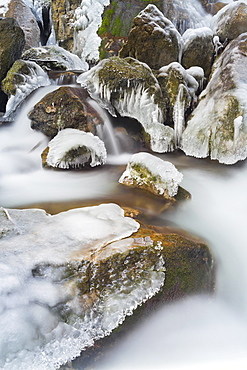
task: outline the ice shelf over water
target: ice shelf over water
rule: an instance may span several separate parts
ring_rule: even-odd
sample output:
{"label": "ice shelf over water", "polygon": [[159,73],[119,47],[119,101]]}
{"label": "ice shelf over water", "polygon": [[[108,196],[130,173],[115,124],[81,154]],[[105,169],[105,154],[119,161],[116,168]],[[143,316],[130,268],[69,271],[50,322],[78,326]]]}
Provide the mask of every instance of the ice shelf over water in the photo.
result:
{"label": "ice shelf over water", "polygon": [[[0,270],[0,328],[1,332],[0,347],[0,367],[5,370],[39,370],[58,369],[61,365],[79,355],[82,349],[93,344],[94,340],[108,334],[141,303],[157,292],[164,282],[164,271],[162,257],[157,257],[155,264],[147,272],[140,260],[140,248],[138,255],[139,265],[133,258],[133,239],[128,237],[139,228],[139,224],[131,218],[124,216],[124,212],[117,204],[102,204],[98,206],[75,209],[52,216],[39,209],[18,210],[0,208],[1,257]],[[125,262],[120,269],[112,263],[112,269],[109,273],[110,284],[97,277],[97,266],[102,266],[101,261],[115,253],[124,253]],[[141,246],[143,259],[150,248],[156,253],[151,241],[144,238]],[[86,277],[89,270],[91,275],[89,283]],[[92,285],[88,291],[87,283]],[[136,282],[131,278],[137,276]]]}

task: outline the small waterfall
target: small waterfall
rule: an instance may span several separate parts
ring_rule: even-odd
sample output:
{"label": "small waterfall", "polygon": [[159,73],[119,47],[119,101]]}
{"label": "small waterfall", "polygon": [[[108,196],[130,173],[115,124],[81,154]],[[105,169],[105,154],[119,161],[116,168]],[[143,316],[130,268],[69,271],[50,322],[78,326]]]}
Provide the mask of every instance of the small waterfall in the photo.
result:
{"label": "small waterfall", "polygon": [[103,140],[106,146],[107,152],[112,155],[117,156],[120,154],[120,149],[109,117],[105,110],[99,106],[99,104],[95,101],[91,99],[87,99],[88,103],[96,110],[103,119],[104,123],[104,125],[98,125],[97,128],[97,133],[101,140]]}

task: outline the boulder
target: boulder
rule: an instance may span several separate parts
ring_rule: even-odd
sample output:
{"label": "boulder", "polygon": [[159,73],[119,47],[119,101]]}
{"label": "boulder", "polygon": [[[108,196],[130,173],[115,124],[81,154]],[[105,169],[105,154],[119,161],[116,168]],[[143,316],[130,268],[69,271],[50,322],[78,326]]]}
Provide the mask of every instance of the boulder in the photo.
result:
{"label": "boulder", "polygon": [[213,39],[214,35],[212,30],[206,26],[201,28],[193,29],[188,29],[183,35],[184,46],[183,50],[181,63],[185,69],[187,69],[193,66],[198,66],[203,68],[205,77],[208,78],[211,72],[211,68],[213,63],[215,50],[214,49]]}
{"label": "boulder", "polygon": [[214,33],[219,36],[221,43],[228,42],[236,38],[241,34],[247,31],[247,2],[239,0],[229,4],[221,9],[212,19],[211,27]]}
{"label": "boulder", "polygon": [[246,76],[247,50],[247,32],[230,42],[213,66],[213,73],[209,82],[205,90],[201,93],[198,105],[191,115],[186,128],[182,136],[182,141],[181,148],[186,154],[201,158],[210,155],[211,159],[216,159],[221,163],[232,164],[247,157],[247,134],[246,130],[247,120],[247,102],[246,97],[247,89]]}
{"label": "boulder", "polygon": [[140,61],[148,64],[153,69],[158,69],[163,66],[175,61],[179,61],[181,48],[182,48],[182,41],[181,36],[174,26],[158,9],[155,5],[150,4],[133,19],[133,26],[128,36],[127,42],[119,53],[120,57],[132,57]]}
{"label": "boulder", "polygon": [[137,119],[141,123],[150,146],[152,150],[159,152],[169,151],[173,148],[174,138],[174,132],[172,128],[163,124],[166,114],[166,105],[158,82],[148,65],[130,57],[124,58],[113,57],[108,59],[100,61],[95,67],[78,77],[77,82],[87,89],[89,93],[100,105],[108,110],[112,115],[116,116],[117,111],[121,116],[125,116]]}
{"label": "boulder", "polygon": [[105,164],[107,155],[105,146],[103,141],[99,139],[99,137],[95,136],[91,133],[82,131],[75,129],[68,128],[58,132],[58,133],[48,144],[48,148],[42,153],[43,165],[45,167],[49,167],[66,169],[87,167],[89,166],[93,167]]}
{"label": "boulder", "polygon": [[[12,65],[15,61],[15,60],[19,59],[22,53],[25,43],[25,37],[24,33],[17,23],[17,21],[12,18],[0,18],[0,35],[1,33],[0,42],[0,84],[5,77],[8,71]],[[5,111],[5,107],[7,102],[7,96],[0,89],[0,111]]]}
{"label": "boulder", "polygon": [[31,120],[31,127],[36,130],[43,132],[48,137],[52,138],[61,130],[67,128],[72,128],[88,132],[96,133],[96,126],[103,123],[102,119],[94,108],[88,103],[88,95],[86,91],[79,87],[75,87],[63,86],[48,94],[35,105],[28,115]]}
{"label": "boulder", "polygon": [[154,194],[162,197],[169,200],[174,199],[178,192],[179,185],[182,180],[183,176],[175,167],[172,163],[163,160],[151,154],[143,152],[140,152],[133,155],[130,159],[124,172],[121,176],[119,180],[120,183],[127,186],[135,187],[146,190]]}
{"label": "boulder", "polygon": [[50,85],[50,81],[45,71],[38,65],[34,62],[29,61],[17,60],[13,65],[8,72],[6,76],[3,80],[1,86],[4,93],[7,94],[9,99],[6,107],[6,111],[4,117],[5,118],[12,114],[18,106],[30,93],[39,87],[44,86]]}
{"label": "boulder", "polygon": [[24,32],[25,36],[25,50],[30,48],[39,46],[40,38],[40,30],[38,24],[34,15],[30,8],[26,5],[24,1],[20,0],[10,0],[8,6],[8,10],[4,16],[7,17],[16,19],[19,25]]}
{"label": "boulder", "polygon": [[45,71],[54,70],[77,70],[84,71],[85,64],[79,59],[79,57],[75,55],[56,45],[52,45],[50,46],[46,46],[31,48],[23,53],[22,58],[24,60],[28,60],[33,61],[43,68]]}

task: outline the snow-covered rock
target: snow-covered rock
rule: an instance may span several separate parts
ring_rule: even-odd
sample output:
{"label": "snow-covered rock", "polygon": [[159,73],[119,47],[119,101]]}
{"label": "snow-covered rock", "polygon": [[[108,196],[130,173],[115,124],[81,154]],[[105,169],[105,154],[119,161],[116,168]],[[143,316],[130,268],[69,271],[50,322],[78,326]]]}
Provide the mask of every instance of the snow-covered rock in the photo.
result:
{"label": "snow-covered rock", "polygon": [[22,58],[24,60],[29,60],[34,61],[44,69],[47,70],[78,70],[85,71],[85,65],[81,59],[76,55],[56,45],[52,45],[50,46],[44,46],[40,47],[32,48],[23,53]]}
{"label": "snow-covered rock", "polygon": [[155,5],[150,4],[136,16],[133,21],[133,26],[128,36],[127,42],[123,47],[119,54],[122,57],[132,57],[138,59],[139,61],[147,63],[152,69],[157,69],[172,62],[180,61],[182,46],[182,40],[181,36],[171,21],[164,17],[163,13],[159,11]]}
{"label": "snow-covered rock", "polygon": [[74,168],[81,168],[87,165],[93,167],[103,165],[106,161],[107,154],[104,142],[97,136],[95,136],[91,133],[87,133],[79,130],[67,128],[67,129],[62,130],[48,143],[48,151],[45,155],[45,166],[65,169]]}
{"label": "snow-covered rock", "polygon": [[174,130],[170,127],[163,124],[166,113],[166,109],[165,100],[162,95],[161,89],[157,80],[150,69],[147,65],[132,58],[124,58],[113,57],[108,59],[103,60],[90,70],[82,74],[78,77],[77,82],[87,89],[89,93],[102,107],[107,109],[114,117],[117,111],[121,116],[125,116],[137,119],[142,125],[145,131],[150,137],[150,145],[152,150],[158,152],[165,152],[173,149],[174,145]]}
{"label": "snow-covered rock", "polygon": [[17,60],[8,72],[6,77],[2,82],[2,89],[9,97],[6,108],[6,112],[3,118],[6,118],[13,113],[21,102],[33,91],[42,86],[47,86],[51,83],[49,78],[47,74],[39,65],[34,62],[29,61]]}
{"label": "snow-covered rock", "polygon": [[235,1],[229,4],[224,7],[212,18],[211,27],[214,33],[219,36],[221,42],[228,42],[238,37],[242,33],[247,32],[247,4],[246,0],[238,0],[240,1]]}
{"label": "snow-covered rock", "polygon": [[247,47],[247,33],[244,33],[230,43],[223,52],[213,66],[213,74],[205,90],[201,93],[199,104],[193,112],[186,128],[182,136],[182,140],[181,149],[188,155],[202,158],[210,155],[211,159],[215,159],[222,163],[228,164],[232,164],[240,160],[244,160],[247,156],[247,76],[246,69],[247,57],[246,53]]}
{"label": "snow-covered rock", "polygon": [[206,27],[194,29],[189,29],[184,33],[182,37],[184,42],[184,45],[181,64],[187,69],[193,66],[198,66],[203,68],[205,76],[208,77],[211,72],[211,68],[213,63],[215,50],[213,42],[213,38],[214,36],[213,32],[210,28]]}
{"label": "snow-covered rock", "polygon": [[118,181],[121,183],[128,186],[136,187],[147,190],[157,195],[163,196],[164,198],[168,198],[173,197],[177,194],[179,185],[182,180],[183,176],[175,167],[172,163],[163,160],[151,154],[144,152],[140,152],[133,155],[130,159],[127,165],[126,169]]}

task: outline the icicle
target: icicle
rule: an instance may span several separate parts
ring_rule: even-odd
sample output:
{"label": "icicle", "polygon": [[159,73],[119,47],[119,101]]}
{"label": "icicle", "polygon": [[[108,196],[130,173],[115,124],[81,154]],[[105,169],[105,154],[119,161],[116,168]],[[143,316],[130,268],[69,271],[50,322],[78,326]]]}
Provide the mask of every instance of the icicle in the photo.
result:
{"label": "icicle", "polygon": [[176,147],[179,147],[183,130],[184,130],[185,123],[184,116],[185,107],[184,90],[185,88],[183,84],[179,85],[178,93],[176,101],[174,105],[173,114],[174,127],[175,143]]}

